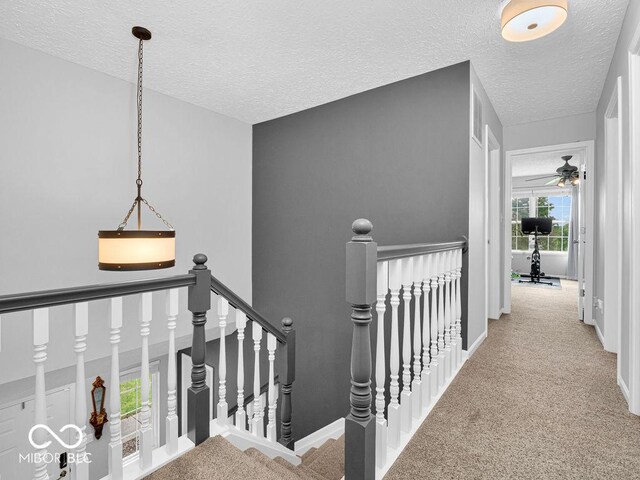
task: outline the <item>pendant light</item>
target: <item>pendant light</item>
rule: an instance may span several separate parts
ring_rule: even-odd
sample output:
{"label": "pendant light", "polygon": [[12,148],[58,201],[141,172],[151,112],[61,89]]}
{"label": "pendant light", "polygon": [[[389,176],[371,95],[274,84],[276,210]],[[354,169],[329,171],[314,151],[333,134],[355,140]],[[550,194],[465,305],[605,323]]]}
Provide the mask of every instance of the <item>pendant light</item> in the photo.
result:
{"label": "pendant light", "polygon": [[[139,39],[138,59],[137,94],[137,143],[138,173],[136,181],[137,195],[127,214],[116,230],[99,230],[98,235],[98,249],[99,269],[121,271],[161,269],[175,266],[175,232],[171,224],[162,217],[155,209],[142,195],[142,188],[143,182],[141,176],[142,150],[142,108],[143,42],[151,38],[151,32],[145,28],[137,26],[132,28],[132,34]],[[146,205],[170,230],[143,230],[141,219],[142,204]],[[124,230],[131,215],[137,208],[137,230]]]}
{"label": "pendant light", "polygon": [[502,12],[502,35],[505,40],[513,42],[524,42],[534,40],[545,36],[556,30],[566,21],[568,14],[568,0],[511,0],[504,8]]}

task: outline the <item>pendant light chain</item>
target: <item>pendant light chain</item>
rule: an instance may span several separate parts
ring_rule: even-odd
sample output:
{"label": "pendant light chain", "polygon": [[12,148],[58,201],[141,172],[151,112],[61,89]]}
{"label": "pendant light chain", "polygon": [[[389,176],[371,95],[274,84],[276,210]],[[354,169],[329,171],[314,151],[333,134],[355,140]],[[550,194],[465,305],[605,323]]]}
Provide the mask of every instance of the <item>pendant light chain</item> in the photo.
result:
{"label": "pendant light chain", "polygon": [[141,173],[142,153],[142,97],[143,91],[142,87],[143,71],[143,40],[139,39],[138,60],[138,67],[137,90],[137,143],[138,165],[138,175],[136,183],[139,190],[138,192],[140,196],[140,188],[142,185]]}
{"label": "pendant light chain", "polygon": [[144,203],[169,229],[174,230],[173,226],[151,205],[141,195],[141,189],[143,182],[141,176],[142,154],[142,105],[143,89],[142,85],[143,75],[143,39],[139,39],[138,60],[137,95],[137,144],[138,168],[136,184],[138,193],[136,198],[125,217],[118,227],[118,230],[123,230],[126,226],[131,215],[140,202]]}

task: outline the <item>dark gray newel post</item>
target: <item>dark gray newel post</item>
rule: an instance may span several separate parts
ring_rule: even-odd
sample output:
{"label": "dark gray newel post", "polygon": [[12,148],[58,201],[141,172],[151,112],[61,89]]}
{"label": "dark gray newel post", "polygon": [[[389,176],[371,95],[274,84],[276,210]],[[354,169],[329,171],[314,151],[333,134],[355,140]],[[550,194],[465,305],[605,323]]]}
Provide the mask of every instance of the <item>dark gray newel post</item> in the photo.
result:
{"label": "dark gray newel post", "polygon": [[193,334],[191,354],[192,360],[191,385],[188,390],[188,438],[197,445],[209,438],[210,407],[209,402],[209,388],[206,384],[205,354],[206,350],[205,332],[206,314],[211,306],[210,290],[211,280],[211,273],[205,264],[207,260],[206,254],[196,254],[193,259],[195,265],[189,273],[196,276],[196,284],[188,288],[188,308],[192,313]]}
{"label": "dark gray newel post", "polygon": [[279,362],[278,367],[278,372],[280,379],[282,404],[281,407],[281,425],[279,442],[289,449],[293,449],[294,445],[292,430],[292,401],[291,396],[293,384],[295,377],[295,331],[292,327],[293,322],[292,319],[287,317],[282,320],[282,331],[286,336],[286,343],[282,345],[282,353],[277,357]]}
{"label": "dark gray newel post", "polygon": [[351,319],[353,323],[353,333],[351,359],[350,413],[345,419],[345,480],[375,480],[375,422],[371,412],[371,383],[372,365],[370,336],[371,308],[376,299],[377,263],[377,245],[370,236],[372,225],[370,221],[365,219],[358,219],[352,225],[354,236],[346,246],[346,301],[352,305]]}

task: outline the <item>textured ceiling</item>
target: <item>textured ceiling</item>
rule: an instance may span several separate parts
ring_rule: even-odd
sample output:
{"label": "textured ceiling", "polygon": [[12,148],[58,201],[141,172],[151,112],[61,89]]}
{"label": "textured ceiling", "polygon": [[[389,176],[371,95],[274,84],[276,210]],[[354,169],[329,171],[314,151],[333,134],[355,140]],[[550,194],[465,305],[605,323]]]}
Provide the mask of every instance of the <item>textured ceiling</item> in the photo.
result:
{"label": "textured ceiling", "polygon": [[130,27],[138,23],[151,29],[154,36],[145,50],[145,85],[154,90],[254,124],[469,59],[471,59],[504,125],[515,124],[595,110],[614,49],[628,0],[570,0],[569,19],[561,29],[535,42],[516,44],[504,42],[499,33],[499,0],[408,0],[398,1],[364,0],[256,0],[252,1],[222,0],[129,1],[123,0],[8,0],[0,2],[0,36],[123,79],[135,81],[136,44],[130,33]]}

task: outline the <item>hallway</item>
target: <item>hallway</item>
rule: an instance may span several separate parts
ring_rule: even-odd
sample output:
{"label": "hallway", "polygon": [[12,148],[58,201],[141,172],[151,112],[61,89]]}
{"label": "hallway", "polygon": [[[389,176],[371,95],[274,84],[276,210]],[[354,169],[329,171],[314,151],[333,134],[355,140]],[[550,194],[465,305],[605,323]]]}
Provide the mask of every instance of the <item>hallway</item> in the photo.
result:
{"label": "hallway", "polygon": [[512,290],[512,314],[489,324],[489,336],[463,368],[386,476],[386,480],[426,478],[538,479],[542,478],[583,479],[640,479],[640,419],[629,413],[626,403],[616,384],[615,356],[604,351],[593,328],[577,321],[577,283],[563,281],[563,290],[514,286]]}

